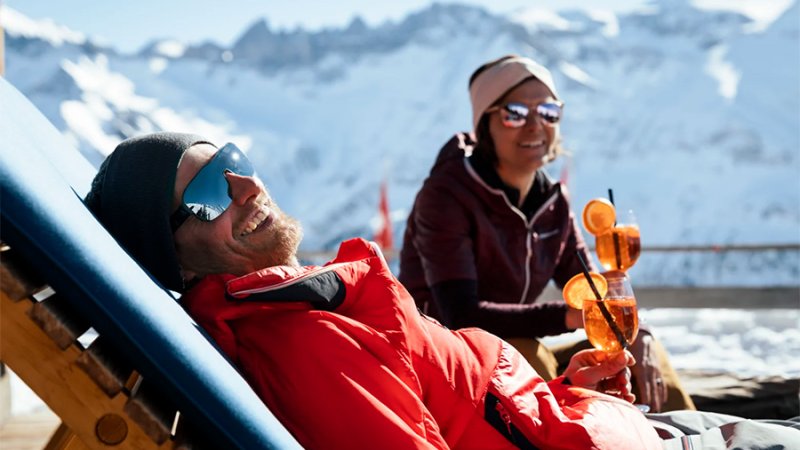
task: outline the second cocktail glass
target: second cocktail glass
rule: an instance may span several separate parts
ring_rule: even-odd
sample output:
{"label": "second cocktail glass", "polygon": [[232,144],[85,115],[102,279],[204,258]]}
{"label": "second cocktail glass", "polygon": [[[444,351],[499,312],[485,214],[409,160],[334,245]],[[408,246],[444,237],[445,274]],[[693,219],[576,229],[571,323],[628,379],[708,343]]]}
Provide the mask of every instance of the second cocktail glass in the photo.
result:
{"label": "second cocktail glass", "polygon": [[596,237],[596,250],[599,262],[605,270],[616,270],[625,271],[634,265],[638,258],[641,252],[640,233],[638,225],[632,211],[629,211],[624,223],[617,223],[611,229]]}

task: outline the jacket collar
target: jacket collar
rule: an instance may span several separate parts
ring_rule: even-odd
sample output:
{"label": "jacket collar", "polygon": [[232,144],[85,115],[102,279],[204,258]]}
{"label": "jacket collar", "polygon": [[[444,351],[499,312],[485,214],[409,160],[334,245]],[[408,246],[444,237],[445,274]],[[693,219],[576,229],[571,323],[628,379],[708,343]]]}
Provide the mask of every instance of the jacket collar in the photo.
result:
{"label": "jacket collar", "polygon": [[[513,206],[517,205],[520,194],[519,190],[504,183],[497,172],[492,163],[480,154],[474,153],[467,158],[470,165],[484,182],[491,187],[503,191]],[[552,184],[543,170],[537,170],[533,184],[525,200],[519,209],[524,213],[527,218],[531,218],[544,203],[548,198],[552,192]]]}
{"label": "jacket collar", "polygon": [[[360,239],[352,239],[342,243],[336,258],[324,266],[307,266],[303,267],[285,266],[269,267],[237,278],[229,279],[226,283],[225,294],[227,299],[231,301],[292,302],[310,302],[314,308],[332,311],[344,301],[346,292],[345,282],[337,270],[357,261],[376,257],[380,259],[380,263],[385,267],[386,263],[379,248],[373,243]],[[359,278],[351,269],[351,277]]]}

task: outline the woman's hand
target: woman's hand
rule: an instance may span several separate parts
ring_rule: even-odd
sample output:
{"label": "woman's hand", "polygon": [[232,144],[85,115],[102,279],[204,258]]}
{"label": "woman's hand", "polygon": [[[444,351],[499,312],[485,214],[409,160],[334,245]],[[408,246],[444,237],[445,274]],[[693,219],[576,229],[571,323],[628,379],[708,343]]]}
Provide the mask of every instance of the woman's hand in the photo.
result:
{"label": "woman's hand", "polygon": [[563,375],[570,379],[572,384],[612,395],[633,403],[635,396],[631,393],[630,374],[628,367],[636,363],[633,355],[627,351],[611,354],[595,349],[586,349],[578,352],[572,357],[568,366]]}
{"label": "woman's hand", "polygon": [[636,381],[638,388],[638,394],[639,402],[649,406],[651,412],[661,412],[661,408],[667,398],[667,389],[662,377],[660,370],[659,359],[654,350],[653,343],[654,339],[649,333],[640,331],[638,336],[630,348],[637,362],[632,368],[632,374]]}

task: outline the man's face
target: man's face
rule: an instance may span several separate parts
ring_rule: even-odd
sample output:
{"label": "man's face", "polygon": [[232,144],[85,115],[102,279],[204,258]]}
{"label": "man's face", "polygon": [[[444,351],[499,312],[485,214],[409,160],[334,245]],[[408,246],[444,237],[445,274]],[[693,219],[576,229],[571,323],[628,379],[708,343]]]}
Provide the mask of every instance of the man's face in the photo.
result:
{"label": "man's face", "polygon": [[[259,178],[236,175],[231,172],[219,175],[225,177],[229,186],[229,194],[232,199],[230,206],[218,217],[212,221],[204,222],[191,215],[175,232],[174,239],[184,278],[189,279],[217,273],[241,275],[267,267],[297,263],[295,255],[302,236],[301,227],[296,220],[284,214],[272,200]],[[173,210],[178,208],[184,191],[191,180],[218,150],[208,144],[198,144],[186,151],[178,166],[173,201]]]}

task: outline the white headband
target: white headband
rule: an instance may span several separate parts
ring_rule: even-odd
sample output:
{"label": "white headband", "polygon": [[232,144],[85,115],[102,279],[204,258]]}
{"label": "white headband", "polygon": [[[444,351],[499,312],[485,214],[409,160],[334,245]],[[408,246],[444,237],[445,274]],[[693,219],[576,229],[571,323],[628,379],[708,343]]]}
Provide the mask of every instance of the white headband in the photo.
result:
{"label": "white headband", "polygon": [[473,129],[477,129],[478,123],[484,112],[509,90],[527,78],[533,76],[543,83],[551,92],[554,98],[559,99],[551,73],[543,66],[528,58],[516,56],[505,60],[485,70],[476,77],[469,89],[473,115]]}

